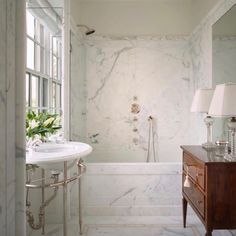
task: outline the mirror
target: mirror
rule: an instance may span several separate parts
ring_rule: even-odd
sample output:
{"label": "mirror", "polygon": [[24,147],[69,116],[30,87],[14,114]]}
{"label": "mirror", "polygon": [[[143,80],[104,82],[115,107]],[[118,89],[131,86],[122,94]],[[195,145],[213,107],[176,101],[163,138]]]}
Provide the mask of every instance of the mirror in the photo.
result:
{"label": "mirror", "polygon": [[[212,46],[212,85],[214,89],[217,84],[219,84],[230,82],[236,82],[236,29],[235,25],[236,19],[236,5],[235,5],[227,12],[213,25],[212,32],[212,37],[213,41]],[[214,140],[228,140],[227,125],[227,119],[215,118],[214,131]]]}

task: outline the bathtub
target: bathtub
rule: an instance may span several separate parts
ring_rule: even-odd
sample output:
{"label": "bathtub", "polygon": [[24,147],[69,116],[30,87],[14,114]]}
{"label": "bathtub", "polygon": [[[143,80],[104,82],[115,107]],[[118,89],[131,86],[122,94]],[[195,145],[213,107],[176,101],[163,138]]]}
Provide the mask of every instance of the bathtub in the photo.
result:
{"label": "bathtub", "polygon": [[[167,163],[164,162],[160,163],[86,163],[87,167],[86,173],[82,179],[82,195],[83,215],[86,219],[95,217],[99,218],[104,217],[110,221],[112,217],[134,217],[137,221],[137,217],[170,216],[181,216],[182,212],[181,201],[182,203],[181,188],[181,163]],[[75,198],[71,203],[71,212],[76,209],[77,200]],[[72,190],[72,197],[77,195]]]}

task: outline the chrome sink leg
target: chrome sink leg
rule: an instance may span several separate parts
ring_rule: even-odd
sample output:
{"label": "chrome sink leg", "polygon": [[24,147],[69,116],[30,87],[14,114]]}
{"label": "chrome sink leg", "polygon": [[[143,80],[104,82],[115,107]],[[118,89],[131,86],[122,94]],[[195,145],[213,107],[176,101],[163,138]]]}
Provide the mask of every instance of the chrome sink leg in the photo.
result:
{"label": "chrome sink leg", "polygon": [[[41,188],[42,198],[41,196],[42,200],[42,205],[44,205],[45,199],[45,186],[44,188],[45,184],[45,171],[43,168],[41,172],[42,180],[42,190]],[[45,233],[45,211],[43,208],[43,212],[42,227],[42,235],[46,234]]]}
{"label": "chrome sink leg", "polygon": [[63,187],[63,236],[67,236],[67,161],[65,161],[64,164],[64,182],[65,180]]}
{"label": "chrome sink leg", "polygon": [[[78,211],[79,217],[79,232],[81,236],[83,233],[82,226],[83,228],[82,221],[82,211],[81,196],[82,198],[81,189],[81,178],[82,177],[78,178],[78,205],[79,209],[78,207],[79,213]],[[82,166],[81,164],[82,160],[80,159],[77,164],[78,166],[78,175],[81,175],[82,173]]]}

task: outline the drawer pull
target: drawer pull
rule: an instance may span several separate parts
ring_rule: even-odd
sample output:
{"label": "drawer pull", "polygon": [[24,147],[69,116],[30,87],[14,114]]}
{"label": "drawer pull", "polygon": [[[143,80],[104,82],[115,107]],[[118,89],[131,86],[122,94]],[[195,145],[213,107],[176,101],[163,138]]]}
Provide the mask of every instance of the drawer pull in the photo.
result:
{"label": "drawer pull", "polygon": [[184,187],[189,188],[191,187],[189,179],[189,176],[187,175],[184,182]]}
{"label": "drawer pull", "polygon": [[188,170],[189,167],[193,167],[197,165],[185,163],[184,164]]}
{"label": "drawer pull", "polygon": [[203,174],[201,173],[197,173],[196,176],[197,177],[203,176]]}
{"label": "drawer pull", "polygon": [[202,200],[198,200],[197,203],[200,204],[204,202]]}
{"label": "drawer pull", "polygon": [[184,183],[184,187],[190,188],[189,174],[189,167],[187,164],[187,173]]}

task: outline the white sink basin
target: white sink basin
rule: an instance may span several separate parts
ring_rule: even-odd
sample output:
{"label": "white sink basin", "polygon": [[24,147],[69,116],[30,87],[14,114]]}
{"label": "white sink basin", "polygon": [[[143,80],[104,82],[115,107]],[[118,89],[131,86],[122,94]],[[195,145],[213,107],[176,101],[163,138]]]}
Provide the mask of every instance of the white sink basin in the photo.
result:
{"label": "white sink basin", "polygon": [[68,142],[63,144],[49,143],[44,143],[39,146],[38,146],[26,153],[26,164],[35,164],[42,168],[47,169],[61,171],[63,170],[63,163],[66,161],[73,161],[85,156],[91,153],[92,149],[93,148],[89,145],[85,143],[77,142]]}

